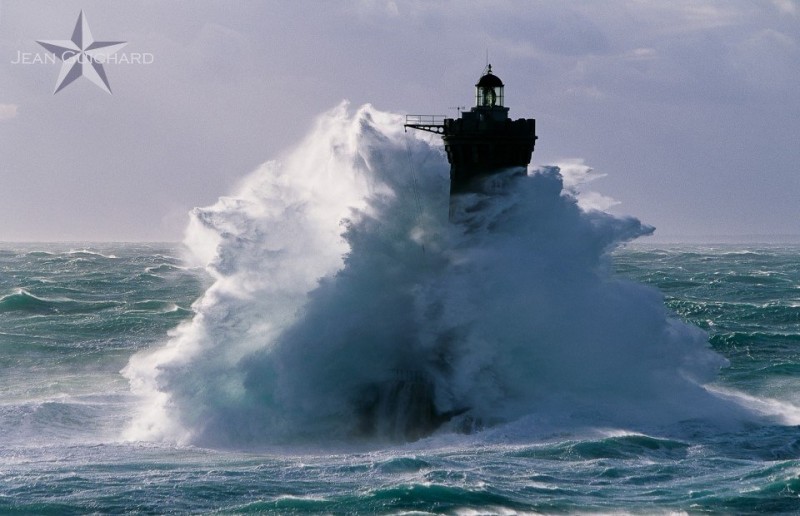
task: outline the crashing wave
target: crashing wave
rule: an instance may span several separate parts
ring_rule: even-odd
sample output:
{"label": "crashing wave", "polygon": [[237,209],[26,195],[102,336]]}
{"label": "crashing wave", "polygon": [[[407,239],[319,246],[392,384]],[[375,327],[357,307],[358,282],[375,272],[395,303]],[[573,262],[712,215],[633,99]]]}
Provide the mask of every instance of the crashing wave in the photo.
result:
{"label": "crashing wave", "polygon": [[320,118],[308,138],[282,160],[267,163],[245,180],[236,194],[193,212],[186,239],[195,259],[204,264],[215,282],[194,305],[195,317],[172,332],[166,345],[134,356],[124,372],[144,403],[128,434],[133,439],[165,438],[213,446],[244,446],[254,443],[336,440],[367,436],[380,439],[415,439],[441,428],[460,430],[563,416],[625,426],[661,423],[730,413],[729,404],[703,388],[726,361],[708,348],[706,334],[669,314],[658,291],[613,275],[609,254],[615,247],[654,230],[633,218],[617,217],[578,202],[574,189],[565,189],[559,168],[511,169],[485,179],[479,191],[448,199],[448,167],[440,145],[402,132],[402,118],[364,106],[351,115],[345,103]]}

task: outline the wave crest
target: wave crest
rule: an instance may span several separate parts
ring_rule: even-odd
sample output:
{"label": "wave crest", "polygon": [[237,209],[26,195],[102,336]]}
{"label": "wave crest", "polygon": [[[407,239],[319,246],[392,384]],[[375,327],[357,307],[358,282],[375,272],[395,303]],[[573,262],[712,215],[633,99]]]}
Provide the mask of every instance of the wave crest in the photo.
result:
{"label": "wave crest", "polygon": [[654,231],[639,221],[581,207],[564,186],[558,167],[545,167],[528,174],[514,169],[487,178],[481,192],[455,198],[448,214],[448,167],[440,147],[421,138],[402,135],[402,118],[364,106],[351,115],[345,103],[319,118],[309,137],[282,161],[267,163],[244,181],[237,195],[221,198],[214,206],[193,210],[186,242],[216,280],[194,306],[195,318],[175,330],[163,347],[133,356],[125,371],[134,391],[144,396],[143,410],[128,434],[134,439],[162,437],[222,447],[298,440],[337,440],[365,434],[386,438],[416,438],[443,424],[455,430],[517,421],[525,425],[557,418],[625,425],[660,424],[687,418],[731,415],[731,405],[702,388],[726,361],[709,349],[705,333],[678,320],[664,308],[662,296],[654,289],[613,276],[608,253],[617,245]]}

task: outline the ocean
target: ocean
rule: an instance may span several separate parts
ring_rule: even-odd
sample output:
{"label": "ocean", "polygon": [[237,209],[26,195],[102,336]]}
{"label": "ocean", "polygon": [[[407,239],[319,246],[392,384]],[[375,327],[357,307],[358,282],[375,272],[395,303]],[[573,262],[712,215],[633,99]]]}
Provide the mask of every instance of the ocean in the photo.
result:
{"label": "ocean", "polygon": [[0,514],[226,513],[425,514],[701,513],[705,514],[800,513],[800,244],[657,244],[646,241],[653,229],[631,217],[614,216],[589,206],[580,188],[556,167],[504,173],[447,207],[447,166],[435,142],[404,137],[393,116],[364,107],[351,115],[345,105],[321,117],[310,138],[280,162],[270,162],[243,181],[239,191],[192,213],[184,244],[96,243],[0,244]]}

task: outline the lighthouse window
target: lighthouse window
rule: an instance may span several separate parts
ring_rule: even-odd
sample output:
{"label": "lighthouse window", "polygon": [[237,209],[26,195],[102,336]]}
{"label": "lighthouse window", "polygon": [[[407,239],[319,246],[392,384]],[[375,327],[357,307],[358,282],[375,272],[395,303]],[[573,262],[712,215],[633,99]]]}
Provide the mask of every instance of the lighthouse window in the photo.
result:
{"label": "lighthouse window", "polygon": [[488,107],[503,106],[503,87],[478,87],[476,93],[476,106]]}
{"label": "lighthouse window", "polygon": [[495,91],[494,93],[494,89],[489,89],[487,88],[485,92],[485,99],[486,105],[493,106],[496,104],[497,97]]}

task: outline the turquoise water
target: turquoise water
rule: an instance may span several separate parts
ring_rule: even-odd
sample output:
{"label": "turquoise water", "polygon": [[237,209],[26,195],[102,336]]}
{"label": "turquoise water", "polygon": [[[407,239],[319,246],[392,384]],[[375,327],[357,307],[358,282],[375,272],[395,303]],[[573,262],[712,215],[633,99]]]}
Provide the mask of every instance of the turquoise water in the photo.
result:
{"label": "turquoise water", "polygon": [[[135,352],[160,347],[179,324],[193,317],[193,304],[212,283],[203,270],[184,266],[179,246],[164,244],[5,244],[0,247],[0,513],[47,514],[140,512],[307,513],[514,513],[635,512],[794,513],[800,509],[800,381],[800,246],[758,245],[631,245],[613,253],[616,274],[659,288],[669,308],[709,333],[711,347],[730,362],[711,385],[762,417],[731,425],[694,419],[643,430],[641,425],[609,427],[605,419],[561,427],[522,418],[466,435],[446,428],[418,442],[346,441],[207,448],[165,441],[126,441],[126,431],[143,408],[121,371]],[[541,425],[540,432],[519,432],[520,428]]]}

